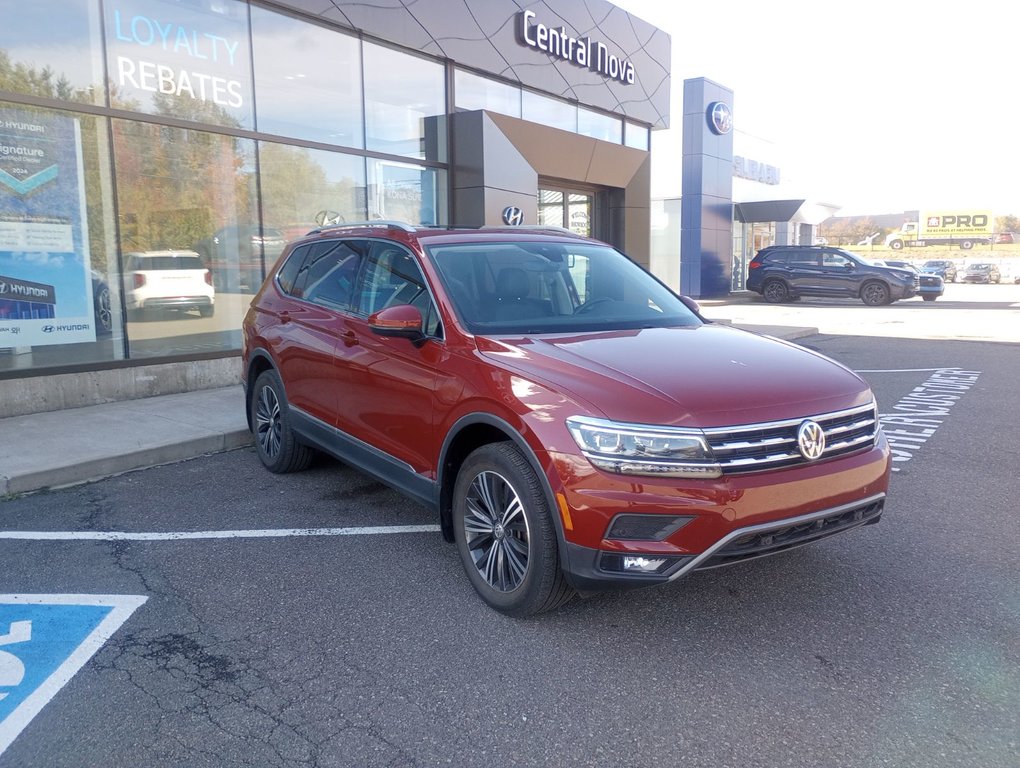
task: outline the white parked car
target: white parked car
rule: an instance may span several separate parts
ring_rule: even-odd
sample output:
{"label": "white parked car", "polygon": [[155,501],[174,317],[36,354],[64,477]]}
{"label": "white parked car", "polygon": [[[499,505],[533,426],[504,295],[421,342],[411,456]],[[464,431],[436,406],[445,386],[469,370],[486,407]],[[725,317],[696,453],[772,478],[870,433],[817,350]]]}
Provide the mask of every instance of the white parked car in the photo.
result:
{"label": "white parked car", "polygon": [[135,316],[157,311],[171,310],[184,311],[197,311],[203,317],[213,317],[215,309],[215,292],[210,271],[196,252],[189,250],[163,250],[127,253],[124,257],[127,274],[127,310]]}

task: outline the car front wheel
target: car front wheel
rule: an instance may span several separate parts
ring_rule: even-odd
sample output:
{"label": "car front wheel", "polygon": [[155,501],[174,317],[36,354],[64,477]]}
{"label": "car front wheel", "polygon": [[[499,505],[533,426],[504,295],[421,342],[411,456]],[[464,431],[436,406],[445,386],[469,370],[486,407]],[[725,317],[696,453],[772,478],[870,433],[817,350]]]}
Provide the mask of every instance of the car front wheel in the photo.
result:
{"label": "car front wheel", "polygon": [[457,477],[453,496],[454,535],[462,562],[473,587],[489,606],[507,615],[525,617],[555,608],[569,600],[574,594],[560,567],[554,523],[538,477],[524,456],[512,443],[502,442],[481,446],[467,458]]}
{"label": "car front wheel", "polygon": [[251,422],[255,438],[256,451],[263,465],[272,472],[281,474],[303,470],[309,465],[314,455],[312,449],[299,442],[290,425],[290,415],[282,382],[274,369],[263,371],[257,378],[251,402]]}
{"label": "car front wheel", "polygon": [[866,305],[873,306],[883,305],[889,303],[890,297],[890,293],[889,289],[885,284],[878,282],[870,282],[865,284],[861,290],[861,299]]}

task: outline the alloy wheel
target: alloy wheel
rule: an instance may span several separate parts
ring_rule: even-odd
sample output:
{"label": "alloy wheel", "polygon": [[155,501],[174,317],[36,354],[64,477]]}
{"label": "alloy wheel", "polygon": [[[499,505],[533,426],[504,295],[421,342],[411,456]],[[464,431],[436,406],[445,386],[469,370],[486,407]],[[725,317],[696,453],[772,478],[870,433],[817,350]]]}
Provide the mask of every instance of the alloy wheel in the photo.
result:
{"label": "alloy wheel", "polygon": [[256,438],[264,454],[272,460],[280,453],[282,435],[281,410],[279,400],[272,387],[267,386],[262,388],[258,394],[255,411],[256,433]]}
{"label": "alloy wheel", "polygon": [[464,526],[467,547],[473,562],[479,573],[489,586],[501,592],[509,592],[519,587],[527,574],[530,550],[530,533],[522,502],[513,487],[503,476],[491,471],[483,471],[474,478],[468,491],[464,516]]}

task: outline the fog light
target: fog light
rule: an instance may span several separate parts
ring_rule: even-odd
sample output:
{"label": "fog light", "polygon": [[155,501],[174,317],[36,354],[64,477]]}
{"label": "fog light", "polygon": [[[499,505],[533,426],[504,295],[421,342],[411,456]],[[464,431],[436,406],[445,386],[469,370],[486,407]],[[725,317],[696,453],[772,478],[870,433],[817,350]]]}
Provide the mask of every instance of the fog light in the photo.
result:
{"label": "fog light", "polygon": [[651,573],[658,572],[659,568],[666,563],[666,558],[648,558],[640,556],[624,556],[622,560],[623,571],[635,571],[647,573]]}
{"label": "fog light", "polygon": [[691,559],[690,557],[676,557],[656,555],[634,555],[604,552],[600,560],[600,568],[605,571],[638,575],[652,575],[661,574],[672,569],[677,563]]}

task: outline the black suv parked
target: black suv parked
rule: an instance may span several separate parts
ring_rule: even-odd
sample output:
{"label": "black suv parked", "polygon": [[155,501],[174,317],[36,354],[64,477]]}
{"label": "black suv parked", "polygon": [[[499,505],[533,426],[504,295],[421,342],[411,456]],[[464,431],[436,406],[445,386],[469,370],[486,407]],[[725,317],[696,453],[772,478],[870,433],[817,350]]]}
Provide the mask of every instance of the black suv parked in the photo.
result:
{"label": "black suv parked", "polygon": [[780,303],[803,296],[860,298],[866,305],[877,306],[914,296],[918,290],[918,275],[908,270],[875,265],[858,255],[835,247],[783,245],[767,247],[759,251],[750,263],[746,289],[761,294],[769,303]]}

